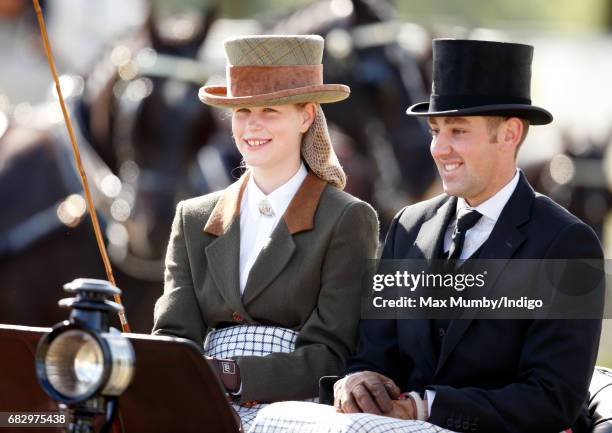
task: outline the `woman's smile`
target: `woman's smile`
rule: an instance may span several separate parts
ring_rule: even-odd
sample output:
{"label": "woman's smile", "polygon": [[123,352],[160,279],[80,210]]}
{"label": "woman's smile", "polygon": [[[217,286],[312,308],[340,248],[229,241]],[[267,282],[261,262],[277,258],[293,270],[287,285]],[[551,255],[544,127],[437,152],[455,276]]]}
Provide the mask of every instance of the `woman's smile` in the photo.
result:
{"label": "woman's smile", "polygon": [[260,138],[246,138],[242,140],[247,144],[247,145],[250,150],[258,150],[267,144],[272,141],[272,139]]}

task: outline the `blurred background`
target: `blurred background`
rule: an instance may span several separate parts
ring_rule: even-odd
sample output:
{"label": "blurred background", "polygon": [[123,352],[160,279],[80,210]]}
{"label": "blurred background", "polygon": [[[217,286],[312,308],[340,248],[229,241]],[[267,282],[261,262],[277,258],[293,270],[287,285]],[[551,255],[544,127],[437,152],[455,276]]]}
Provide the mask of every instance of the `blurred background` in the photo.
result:
{"label": "blurred background", "polygon": [[[611,191],[612,183],[612,54],[612,0],[557,1],[531,0],[467,0],[460,2],[401,0],[248,0],[103,0],[41,0],[59,73],[115,273],[134,332],[150,332],[153,304],[162,291],[163,258],[175,205],[179,200],[223,188],[239,176],[240,157],[230,140],[228,115],[199,103],[196,90],[205,83],[224,83],[223,38],[252,33],[317,33],[325,37],[325,81],[349,84],[352,98],[325,108],[336,149],[349,177],[348,191],[373,204],[380,214],[383,234],[392,216],[404,205],[436,195],[441,189],[429,153],[429,137],[424,122],[403,115],[409,105],[429,98],[432,37],[474,38],[534,44],[532,101],[554,113],[553,125],[532,128],[518,160],[533,185],[591,225],[603,241],[608,257],[612,257]],[[0,1],[0,304],[0,323],[47,326],[66,318],[57,306],[62,284],[80,276],[105,278],[86,209],[81,186],[44,53],[33,8],[29,0]],[[598,363],[612,368],[612,323],[605,321]]]}

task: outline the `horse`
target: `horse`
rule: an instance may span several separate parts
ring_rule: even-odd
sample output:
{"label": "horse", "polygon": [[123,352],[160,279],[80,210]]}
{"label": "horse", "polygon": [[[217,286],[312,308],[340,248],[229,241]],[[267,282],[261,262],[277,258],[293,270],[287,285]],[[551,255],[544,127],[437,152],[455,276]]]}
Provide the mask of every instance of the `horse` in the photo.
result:
{"label": "horse", "polygon": [[347,190],[372,204],[379,212],[382,230],[386,227],[395,213],[402,207],[427,197],[437,177],[437,171],[429,153],[430,136],[424,121],[404,115],[406,110],[413,103],[428,99],[424,89],[423,64],[418,62],[415,55],[398,42],[398,35],[403,27],[393,19],[393,11],[388,3],[365,0],[322,0],[314,3],[276,20],[272,33],[316,33],[325,37],[326,47],[323,59],[325,66],[324,81],[341,83],[351,86],[351,95],[349,100],[323,107],[332,131],[341,131],[340,136],[332,134],[339,157],[347,172],[348,179]]}
{"label": "horse", "polygon": [[[191,23],[192,33],[179,39],[167,39],[162,33],[162,27],[151,17],[142,30],[114,44],[94,68],[79,91],[79,77],[62,77],[62,83],[72,83],[66,98],[72,113],[75,131],[114,269],[116,283],[123,291],[123,300],[133,332],[150,332],[154,302],[162,293],[163,256],[176,203],[183,198],[203,194],[232,182],[226,174],[231,168],[221,170],[223,176],[210,176],[202,159],[223,161],[223,154],[207,148],[205,159],[201,153],[218,131],[217,121],[211,110],[196,99],[197,89],[211,72],[196,57],[216,16],[216,6],[210,6],[199,22]],[[0,139],[0,199],[4,205],[0,230],[0,322],[44,327],[63,319],[65,314],[55,306],[63,284],[77,277],[106,278],[87,214],[78,172],[74,164],[63,124],[43,124],[42,119],[34,119],[31,125],[21,125],[13,121]]]}
{"label": "horse", "polygon": [[612,129],[604,139],[578,139],[574,137],[567,131],[561,133],[561,150],[548,160],[525,164],[523,168],[527,177],[536,190],[549,196],[590,226],[601,240],[605,242],[605,234],[604,227],[609,213],[612,208],[612,182],[609,177],[611,157]]}
{"label": "horse", "polygon": [[[194,61],[214,20],[214,10],[203,18],[199,31],[180,43],[166,43],[151,18],[143,31],[126,40],[117,42],[93,69],[80,92],[77,78],[73,78],[74,95],[68,95],[77,135],[110,256],[133,331],[149,332],[154,302],[162,292],[163,258],[175,206],[180,199],[221,189],[233,181],[240,158],[227,133],[227,123],[195,97],[198,88],[212,72],[205,63]],[[399,207],[421,196],[436,174],[428,153],[428,136],[421,122],[405,117],[403,111],[415,100],[421,100],[422,78],[413,59],[392,37],[378,43],[364,42],[363,32],[373,32],[388,19],[365,2],[354,1],[352,14],[320,23],[319,27],[302,31],[323,33],[332,49],[325,52],[327,80],[348,83],[352,88],[355,107],[341,103],[326,108],[339,155],[349,174],[348,189],[373,202],[386,222]],[[13,125],[2,139],[3,149],[12,149],[4,160],[12,169],[0,169],[1,201],[10,203],[16,218],[3,216],[0,241],[0,322],[33,325],[47,325],[63,318],[63,313],[54,306],[61,285],[79,276],[105,278],[86,213],[76,168],[71,163],[70,148],[60,124],[28,134],[29,127]],[[343,58],[336,42],[348,33],[353,48]],[[25,143],[16,146],[19,135]]]}

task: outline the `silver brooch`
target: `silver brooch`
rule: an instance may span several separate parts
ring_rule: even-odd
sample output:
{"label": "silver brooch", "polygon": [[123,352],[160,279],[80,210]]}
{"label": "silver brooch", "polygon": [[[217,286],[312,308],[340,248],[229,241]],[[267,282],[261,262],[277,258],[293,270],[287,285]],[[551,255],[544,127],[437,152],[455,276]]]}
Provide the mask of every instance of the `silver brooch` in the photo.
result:
{"label": "silver brooch", "polygon": [[274,211],[266,197],[259,202],[259,213],[265,216],[272,217],[274,216]]}

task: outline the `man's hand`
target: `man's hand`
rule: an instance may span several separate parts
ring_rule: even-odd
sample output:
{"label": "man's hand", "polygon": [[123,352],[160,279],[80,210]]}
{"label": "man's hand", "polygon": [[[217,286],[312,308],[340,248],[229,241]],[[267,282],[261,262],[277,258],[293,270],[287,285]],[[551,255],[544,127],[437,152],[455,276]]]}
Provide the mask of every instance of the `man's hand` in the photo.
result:
{"label": "man's hand", "polygon": [[392,400],[392,407],[391,411],[383,414],[386,416],[406,420],[413,420],[417,419],[417,413],[415,403],[411,398],[406,400]]}
{"label": "man's hand", "polygon": [[334,386],[334,406],[338,412],[351,413],[357,413],[362,412],[380,415],[384,415],[393,410],[394,406],[392,400],[397,399],[401,392],[398,386],[389,378],[379,373],[367,371],[351,374],[340,380]]}

